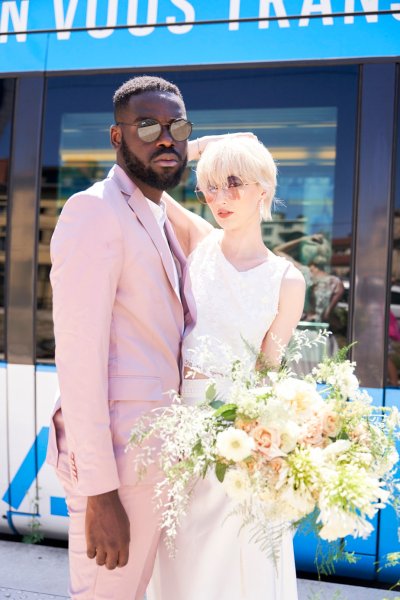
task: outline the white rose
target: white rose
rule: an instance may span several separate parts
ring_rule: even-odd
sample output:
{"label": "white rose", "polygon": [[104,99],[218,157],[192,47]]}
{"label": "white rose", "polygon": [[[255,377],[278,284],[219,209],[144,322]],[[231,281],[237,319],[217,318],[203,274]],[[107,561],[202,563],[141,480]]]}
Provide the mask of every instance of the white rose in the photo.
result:
{"label": "white rose", "polygon": [[289,403],[297,421],[302,421],[306,420],[314,413],[318,411],[324,406],[324,402],[313,385],[305,381],[293,378],[288,378],[278,382],[275,387],[276,394],[284,403]]}
{"label": "white rose", "polygon": [[247,458],[251,453],[255,446],[253,438],[247,435],[245,431],[232,427],[230,427],[217,435],[216,446],[217,453],[222,457],[228,460],[239,462]]}

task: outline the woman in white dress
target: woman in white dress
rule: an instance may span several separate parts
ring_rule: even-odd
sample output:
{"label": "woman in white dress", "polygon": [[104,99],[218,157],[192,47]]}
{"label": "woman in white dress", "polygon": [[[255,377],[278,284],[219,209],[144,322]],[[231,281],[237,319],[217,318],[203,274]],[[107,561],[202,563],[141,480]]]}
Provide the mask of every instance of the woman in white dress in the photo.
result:
{"label": "woman in white dress", "polygon": [[[238,358],[255,366],[256,358],[250,347],[263,352],[269,364],[279,365],[283,345],[287,344],[302,314],[305,290],[304,276],[288,261],[271,253],[263,243],[260,221],[269,217],[276,186],[276,167],[270,152],[255,138],[229,136],[207,146],[197,166],[197,192],[208,205],[220,229],[206,227],[174,202],[168,202],[168,213],[184,249],[188,253],[193,292],[197,308],[197,324],[184,341],[182,351],[185,378],[183,382],[182,395],[185,402],[195,403],[204,400],[204,392],[211,379],[215,380],[220,394],[224,394],[229,386],[229,375],[232,358]],[[195,485],[188,513],[184,519],[176,540],[177,553],[175,558],[170,558],[164,544],[160,545],[153,576],[147,595],[148,600],[296,600],[297,596],[292,537],[289,533],[284,536],[277,568],[250,538],[249,531],[240,527],[239,517],[229,515],[233,506],[214,475],[210,473]]]}

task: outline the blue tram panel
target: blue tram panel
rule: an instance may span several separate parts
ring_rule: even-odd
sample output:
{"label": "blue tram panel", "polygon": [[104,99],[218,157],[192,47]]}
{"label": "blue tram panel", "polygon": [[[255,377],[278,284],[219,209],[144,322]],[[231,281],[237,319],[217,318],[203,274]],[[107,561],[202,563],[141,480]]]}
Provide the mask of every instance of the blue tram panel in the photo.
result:
{"label": "blue tram panel", "polygon": [[[353,564],[345,561],[338,562],[335,566],[335,573],[338,575],[361,578],[368,580],[378,579],[385,582],[393,582],[400,578],[400,566],[380,570],[377,565],[383,566],[387,561],[387,554],[399,550],[397,518],[392,508],[386,508],[381,514],[372,521],[375,531],[365,540],[350,537],[346,539],[346,549],[350,552],[354,552],[356,560]],[[11,532],[18,533],[13,521],[14,516],[32,518],[32,513],[20,511],[20,507],[23,501],[36,481],[37,475],[44,465],[49,431],[49,427],[42,427],[3,495],[2,500],[10,507],[6,515]],[[312,572],[317,572],[315,561],[318,544],[316,536],[312,534],[305,534],[297,532],[294,539],[296,566],[299,571]],[[65,499],[61,496],[41,497],[40,502],[49,502],[49,513],[55,517],[68,517]],[[400,399],[400,390],[386,390],[386,406],[399,405]],[[385,394],[384,390],[374,389],[367,389],[377,406],[382,406]],[[319,549],[323,552],[327,550],[328,544],[324,541]],[[40,514],[35,515],[40,519]]]}

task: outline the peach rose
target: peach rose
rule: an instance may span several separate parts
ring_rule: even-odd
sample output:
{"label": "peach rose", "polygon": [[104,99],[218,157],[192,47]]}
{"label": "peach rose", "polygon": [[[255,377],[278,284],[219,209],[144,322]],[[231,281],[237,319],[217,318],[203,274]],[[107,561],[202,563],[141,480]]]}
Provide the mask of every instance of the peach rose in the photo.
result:
{"label": "peach rose", "polygon": [[339,433],[341,428],[342,420],[340,416],[336,413],[332,411],[328,410],[322,415],[322,427],[324,434],[330,437],[336,437]]}
{"label": "peach rose", "polygon": [[277,474],[280,472],[285,462],[281,457],[274,457],[269,463],[269,467]]}
{"label": "peach rose", "polygon": [[318,447],[324,446],[325,441],[323,435],[323,429],[321,420],[319,418],[315,418],[307,423],[307,424],[303,429],[303,431],[299,439],[301,443]]}
{"label": "peach rose", "polygon": [[257,425],[251,432],[251,434],[255,442],[257,450],[270,459],[282,455],[282,453],[279,448],[281,442],[280,435],[277,430],[271,429],[261,425]]}
{"label": "peach rose", "polygon": [[249,434],[251,431],[257,423],[257,421],[255,420],[246,421],[246,420],[238,418],[235,422],[235,427],[244,431]]}

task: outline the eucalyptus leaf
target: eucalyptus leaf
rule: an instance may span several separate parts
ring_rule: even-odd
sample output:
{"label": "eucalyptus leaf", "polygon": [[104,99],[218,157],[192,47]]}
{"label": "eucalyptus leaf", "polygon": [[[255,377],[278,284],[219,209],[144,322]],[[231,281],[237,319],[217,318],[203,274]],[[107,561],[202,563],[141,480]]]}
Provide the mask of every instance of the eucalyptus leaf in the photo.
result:
{"label": "eucalyptus leaf", "polygon": [[215,383],[213,383],[209,385],[206,390],[206,399],[209,403],[210,402],[216,399],[217,394],[216,390],[216,386]]}
{"label": "eucalyptus leaf", "polygon": [[215,466],[215,473],[218,480],[219,481],[222,483],[224,480],[226,472],[228,465],[226,464],[217,462]]}
{"label": "eucalyptus leaf", "polygon": [[209,403],[212,408],[217,409],[224,405],[224,402],[220,400],[213,400],[213,401]]}
{"label": "eucalyptus leaf", "polygon": [[236,414],[237,408],[236,404],[230,404],[224,404],[218,408],[215,412],[214,416],[218,417],[219,416],[223,416],[225,419],[225,413],[235,411]]}

